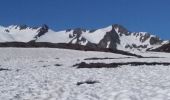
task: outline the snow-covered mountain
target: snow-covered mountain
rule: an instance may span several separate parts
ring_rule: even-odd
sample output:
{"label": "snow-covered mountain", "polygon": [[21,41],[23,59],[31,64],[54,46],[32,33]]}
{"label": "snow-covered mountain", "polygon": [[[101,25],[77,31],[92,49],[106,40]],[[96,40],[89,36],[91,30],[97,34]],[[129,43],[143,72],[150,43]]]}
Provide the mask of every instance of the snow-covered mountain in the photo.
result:
{"label": "snow-covered mountain", "polygon": [[88,30],[79,28],[60,31],[57,32],[51,29],[46,25],[44,25],[41,27],[37,27],[35,28],[24,25],[18,26],[19,25],[14,25],[7,27],[0,26],[0,42],[31,42],[29,41],[37,42],[41,42],[60,43],[66,43],[77,44],[85,46],[89,46],[103,48],[109,48],[113,49],[126,50],[126,51],[131,50],[145,50],[151,48],[155,48],[160,46],[164,43],[163,42],[160,38],[154,35],[152,35],[146,32],[131,32],[122,26],[117,24],[115,24],[107,27],[95,30]]}
{"label": "snow-covered mountain", "polygon": [[6,27],[0,26],[0,42],[28,42],[32,40],[34,40],[38,37],[42,35],[47,32],[48,32],[48,26],[46,25],[41,26],[43,27],[29,27],[26,25],[13,25]]}

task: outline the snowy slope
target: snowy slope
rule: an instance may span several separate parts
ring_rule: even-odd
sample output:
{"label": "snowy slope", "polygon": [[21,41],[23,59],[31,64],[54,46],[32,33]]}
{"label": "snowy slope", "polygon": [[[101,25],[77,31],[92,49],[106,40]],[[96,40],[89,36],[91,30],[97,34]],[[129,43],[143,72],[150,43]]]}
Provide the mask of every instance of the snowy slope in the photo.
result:
{"label": "snowy slope", "polygon": [[1,26],[0,27],[0,42],[3,42],[10,41],[14,40],[12,36],[8,34],[5,30],[5,27]]}
{"label": "snowy slope", "polygon": [[[127,58],[128,56],[110,53],[98,52],[81,51],[60,49],[40,48],[0,48],[0,68],[8,69],[10,70],[0,70],[0,100],[169,100],[170,96],[170,75],[169,77],[170,70],[170,66],[157,65],[155,66],[149,66],[145,65],[139,66],[124,65],[120,67],[116,68],[97,68],[87,69],[89,68],[82,69],[78,69],[72,66],[73,65],[80,62],[102,62],[109,63],[116,62],[120,60],[123,62],[140,61],[152,62],[154,60],[158,62],[168,62],[170,58],[170,54],[166,53],[161,53],[151,52],[140,54],[148,57],[158,56],[163,58],[137,58],[133,57],[131,58]],[[78,86],[76,82],[82,82],[87,80],[98,81],[98,83],[92,84],[83,84]],[[100,60],[90,60],[88,61],[83,59],[92,58],[92,57],[103,58],[107,57],[116,59],[110,59]],[[60,64],[62,66],[56,66],[56,64]]]}
{"label": "snowy slope", "polygon": [[34,37],[38,34],[38,30],[41,28],[34,29],[30,27],[26,27],[26,25],[23,30],[21,27],[22,26],[12,25],[8,27],[0,27],[0,42],[15,42],[13,41],[22,42],[28,42],[34,39]]}
{"label": "snowy slope", "polygon": [[8,27],[9,33],[7,34],[10,34],[13,38],[14,36],[14,40],[13,41],[28,42],[34,38],[36,34],[37,36],[38,32],[36,32],[40,29],[39,28],[35,29],[28,27],[27,27],[24,29],[20,29],[20,27],[18,26],[10,26]]}
{"label": "snowy slope", "polygon": [[72,30],[71,32],[62,31],[56,32],[52,30],[49,30],[46,34],[37,39],[36,42],[43,42],[58,43],[68,43],[72,40],[69,38],[69,34],[72,34]]}
{"label": "snowy slope", "polygon": [[[106,32],[108,32],[112,30],[112,26],[111,26],[104,28],[96,30],[97,31],[91,32],[88,30],[84,31],[80,30],[80,32],[76,33],[76,30],[64,31],[54,32],[56,31],[49,30],[49,32],[48,32],[44,35],[40,37],[40,38],[35,41],[38,42],[44,42],[59,43],[70,43],[70,42],[74,44],[78,43],[77,39],[82,40],[80,39],[84,38],[88,41],[92,43],[98,44],[103,38],[105,36]],[[80,41],[79,44],[86,45],[87,42],[85,40],[85,44],[84,41]]]}
{"label": "snowy slope", "polygon": [[97,30],[91,33],[88,31],[83,33],[82,36],[83,37],[92,43],[99,44],[99,42],[103,39],[107,32],[110,32],[112,30],[112,26],[108,26],[108,27],[100,29]]}

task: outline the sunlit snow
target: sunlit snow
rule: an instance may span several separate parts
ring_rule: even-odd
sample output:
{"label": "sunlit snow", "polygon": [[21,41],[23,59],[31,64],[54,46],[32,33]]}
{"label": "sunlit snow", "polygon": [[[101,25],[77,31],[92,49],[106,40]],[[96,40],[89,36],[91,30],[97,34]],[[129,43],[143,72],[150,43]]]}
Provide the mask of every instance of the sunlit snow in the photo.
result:
{"label": "sunlit snow", "polygon": [[[146,52],[148,53],[138,53],[146,57],[160,57],[158,58],[139,58],[122,55],[118,54],[99,52],[81,51],[60,49],[40,48],[0,48],[0,68],[9,69],[7,70],[0,70],[0,100],[170,100],[170,66],[159,65],[153,66],[145,66],[147,65],[140,66],[136,66],[126,65],[116,68],[106,68],[78,69],[75,67],[73,67],[74,64],[82,62],[92,63],[99,62],[109,63],[114,62],[122,62],[141,61],[150,62],[154,61],[161,62],[170,62],[170,54],[166,53]],[[86,80],[97,81],[98,83],[93,84],[89,84],[75,85],[79,82],[88,81]],[[91,57],[103,58],[107,57],[116,59],[94,60],[83,60],[86,58],[93,58]],[[55,66],[60,65],[62,66]]]}

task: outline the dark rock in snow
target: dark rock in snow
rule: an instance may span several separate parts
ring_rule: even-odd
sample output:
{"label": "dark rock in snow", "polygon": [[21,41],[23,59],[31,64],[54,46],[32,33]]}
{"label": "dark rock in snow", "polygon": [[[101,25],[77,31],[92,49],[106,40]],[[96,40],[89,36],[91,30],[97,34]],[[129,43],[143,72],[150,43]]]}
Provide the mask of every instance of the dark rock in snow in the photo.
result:
{"label": "dark rock in snow", "polygon": [[166,44],[165,44],[155,49],[150,50],[150,51],[161,52],[165,52],[170,53],[170,43]]}
{"label": "dark rock in snow", "polygon": [[9,69],[4,68],[0,68],[0,71],[9,71]]}
{"label": "dark rock in snow", "polygon": [[49,27],[48,26],[44,24],[38,31],[38,34],[34,37],[37,38],[43,35],[48,32]]}
{"label": "dark rock in snow", "polygon": [[88,81],[77,82],[76,86],[77,85],[78,86],[84,84],[90,84],[101,83],[99,81],[87,80]]}
{"label": "dark rock in snow", "polygon": [[91,63],[81,62],[81,63],[73,65],[73,67],[82,68],[116,68],[121,66],[124,65],[138,66],[145,65],[155,66],[156,65],[162,65],[166,66],[170,65],[170,63],[168,62],[129,62],[115,63]]}

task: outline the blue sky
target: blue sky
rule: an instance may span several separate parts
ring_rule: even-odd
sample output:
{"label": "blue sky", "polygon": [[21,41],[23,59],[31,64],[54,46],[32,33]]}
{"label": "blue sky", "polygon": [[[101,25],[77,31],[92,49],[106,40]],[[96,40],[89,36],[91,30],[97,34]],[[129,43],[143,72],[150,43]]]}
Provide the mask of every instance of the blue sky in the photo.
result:
{"label": "blue sky", "polygon": [[79,27],[91,29],[101,28],[113,24],[120,24],[127,28],[128,30],[133,31],[145,31],[150,32],[159,36],[164,39],[170,39],[170,0],[0,0],[0,25],[7,26],[13,24],[26,24],[32,26],[38,26],[42,24],[46,24],[50,27],[55,30],[60,30]]}

